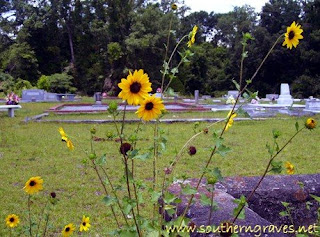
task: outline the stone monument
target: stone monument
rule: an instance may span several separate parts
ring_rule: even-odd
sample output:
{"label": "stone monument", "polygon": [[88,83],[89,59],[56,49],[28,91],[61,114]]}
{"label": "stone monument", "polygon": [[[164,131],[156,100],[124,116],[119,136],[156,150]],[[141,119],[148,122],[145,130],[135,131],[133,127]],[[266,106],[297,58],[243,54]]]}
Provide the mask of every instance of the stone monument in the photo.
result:
{"label": "stone monument", "polygon": [[290,93],[289,84],[285,83],[281,83],[280,94],[279,98],[277,100],[277,104],[287,106],[291,106],[293,104],[293,100],[291,95]]}

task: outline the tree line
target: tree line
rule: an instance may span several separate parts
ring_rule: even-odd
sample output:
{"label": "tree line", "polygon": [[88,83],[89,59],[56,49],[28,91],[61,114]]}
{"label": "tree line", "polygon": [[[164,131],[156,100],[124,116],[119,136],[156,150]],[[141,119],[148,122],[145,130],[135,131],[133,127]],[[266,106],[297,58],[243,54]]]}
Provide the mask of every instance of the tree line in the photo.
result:
{"label": "tree line", "polygon": [[[188,61],[181,66],[171,86],[174,90],[184,94],[193,94],[193,90],[200,90],[200,93],[216,96],[220,96],[234,87],[232,79],[238,80],[242,48],[241,41],[243,33],[249,32],[254,38],[248,44],[248,56],[245,60],[244,78],[250,78],[276,39],[286,32],[286,28],[294,21],[302,25],[304,38],[296,48],[290,50],[278,44],[258,74],[252,86],[262,96],[268,93],[279,93],[280,83],[289,83],[293,94],[297,97],[320,96],[320,79],[320,0],[269,0],[258,14],[251,6],[234,7],[233,11],[224,14],[203,11],[187,14],[189,8],[183,4],[183,0],[175,1],[179,8],[174,11],[170,8],[173,1],[167,0],[43,0],[0,0],[0,90],[7,90],[36,87],[58,92],[77,92],[82,94],[91,95],[96,91],[107,91],[117,94],[117,82],[127,75],[129,70],[144,68],[154,86],[154,92],[160,86],[161,74],[166,49],[171,52],[181,37],[191,31],[193,26],[197,25],[199,30],[196,36],[196,42],[190,49],[193,55]],[[180,61],[180,54],[175,54],[172,65]],[[180,53],[187,48],[187,44],[181,44],[178,49]]]}

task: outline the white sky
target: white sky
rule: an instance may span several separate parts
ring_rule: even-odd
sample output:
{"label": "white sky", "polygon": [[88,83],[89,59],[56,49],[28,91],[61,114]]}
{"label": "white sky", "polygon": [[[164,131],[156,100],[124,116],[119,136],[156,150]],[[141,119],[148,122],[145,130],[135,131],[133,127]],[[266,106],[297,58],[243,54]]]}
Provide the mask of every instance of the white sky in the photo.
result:
{"label": "white sky", "polygon": [[266,2],[270,2],[267,0],[185,0],[185,5],[189,6],[190,7],[192,12],[197,11],[201,11],[201,10],[209,12],[213,11],[216,13],[225,13],[231,11],[232,11],[234,6],[242,6],[246,4],[251,6],[254,7],[256,12],[261,12],[262,6],[264,6]]}

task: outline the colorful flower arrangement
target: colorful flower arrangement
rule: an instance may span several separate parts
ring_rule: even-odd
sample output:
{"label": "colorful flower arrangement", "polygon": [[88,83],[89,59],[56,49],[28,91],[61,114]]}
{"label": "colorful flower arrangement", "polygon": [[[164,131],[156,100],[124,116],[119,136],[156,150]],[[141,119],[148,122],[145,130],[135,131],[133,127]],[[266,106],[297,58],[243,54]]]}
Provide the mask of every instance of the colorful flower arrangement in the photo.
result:
{"label": "colorful flower arrangement", "polygon": [[5,99],[6,99],[6,105],[18,105],[20,100],[19,96],[12,92],[8,94]]}

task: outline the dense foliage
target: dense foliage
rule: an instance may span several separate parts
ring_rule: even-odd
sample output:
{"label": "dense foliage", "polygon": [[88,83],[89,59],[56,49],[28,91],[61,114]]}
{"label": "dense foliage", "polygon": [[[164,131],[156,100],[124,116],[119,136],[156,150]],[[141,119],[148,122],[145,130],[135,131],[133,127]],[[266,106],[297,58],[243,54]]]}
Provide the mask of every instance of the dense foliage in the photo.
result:
{"label": "dense foliage", "polygon": [[[128,1],[116,0],[51,0],[41,1],[19,0],[0,0],[0,90],[20,80],[28,81],[35,87],[41,75],[52,76],[53,80],[67,79],[67,87],[74,87],[83,94],[92,94],[96,91],[107,91],[112,90],[117,93],[116,84],[126,75],[128,70],[143,68],[149,75],[154,87],[154,93],[160,82],[166,44],[168,40],[168,50],[172,50],[178,39],[191,30],[194,25],[199,25],[196,43],[191,49],[194,54],[189,63],[182,66],[171,86],[177,91],[191,95],[195,89],[199,89],[200,93],[218,96],[230,89],[235,89],[230,79],[237,79],[239,72],[239,61],[242,50],[240,42],[243,32],[249,32],[256,38],[249,43],[248,56],[245,61],[244,78],[249,78],[257,67],[277,37],[285,32],[286,27],[295,21],[302,25],[304,38],[296,50],[289,50],[279,44],[257,76],[253,86],[261,96],[267,93],[279,93],[280,82],[290,83],[294,95],[298,97],[319,96],[320,60],[320,0],[270,0],[262,9],[260,13],[255,12],[250,6],[235,7],[233,11],[225,14],[208,13],[203,11],[186,14],[188,8],[178,1],[178,11],[172,12],[170,6],[173,1],[137,0]],[[45,89],[51,86],[42,78],[40,84]],[[170,24],[172,29],[169,40],[167,38]],[[61,87],[58,91],[69,90]],[[185,43],[180,47],[187,47]],[[61,74],[65,77],[56,77]],[[176,61],[180,60],[177,55]]]}

